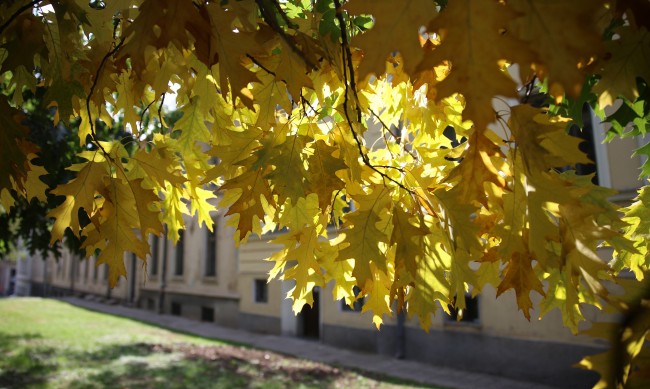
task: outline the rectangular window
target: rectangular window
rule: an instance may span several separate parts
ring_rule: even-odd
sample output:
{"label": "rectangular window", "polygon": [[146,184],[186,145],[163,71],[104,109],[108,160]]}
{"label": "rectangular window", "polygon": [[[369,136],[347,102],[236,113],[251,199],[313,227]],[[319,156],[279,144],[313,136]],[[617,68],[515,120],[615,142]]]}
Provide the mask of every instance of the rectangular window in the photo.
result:
{"label": "rectangular window", "polygon": [[83,259],[84,263],[84,281],[86,282],[88,281],[89,271],[90,262],[90,258],[85,258]]}
{"label": "rectangular window", "polygon": [[159,249],[159,237],[154,235],[152,241],[151,253],[150,262],[151,260],[150,267],[150,275],[155,277],[158,273]]}
{"label": "rectangular window", "polygon": [[351,308],[347,303],[346,305],[345,299],[340,300],[341,302],[341,309],[342,311],[353,312],[361,312],[362,308],[364,304],[364,298],[358,296],[361,292],[360,288],[356,286],[354,286],[353,291],[356,299],[353,303]]}
{"label": "rectangular window", "polygon": [[171,315],[177,316],[181,316],[182,314],[182,308],[180,303],[176,302],[172,302],[171,305]]}
{"label": "rectangular window", "polygon": [[97,259],[96,255],[93,259],[92,265],[93,267],[93,281],[97,281],[98,277],[98,268],[97,263]]}
{"label": "rectangular window", "polygon": [[204,276],[209,277],[216,277],[217,261],[217,223],[215,220],[213,228],[213,231],[206,230],[207,234],[206,245],[206,254],[205,261]]}
{"label": "rectangular window", "polygon": [[179,234],[179,239],[176,245],[175,254],[175,258],[174,275],[179,276],[183,275],[184,267],[184,239],[185,231],[181,230]]}
{"label": "rectangular window", "polygon": [[447,316],[447,320],[451,322],[471,323],[475,323],[479,322],[479,313],[478,296],[473,297],[469,294],[465,296],[466,308],[462,311],[451,306],[449,307],[451,314]]}
{"label": "rectangular window", "polygon": [[78,281],[81,279],[81,272],[82,258],[80,257],[74,257],[73,260],[75,263],[75,269],[76,267],[75,274],[75,280]]}
{"label": "rectangular window", "polygon": [[201,321],[208,322],[214,322],[214,308],[208,307],[203,306],[202,308],[201,306]]}
{"label": "rectangular window", "polygon": [[265,279],[254,279],[254,301],[257,303],[268,303],[268,285]]}

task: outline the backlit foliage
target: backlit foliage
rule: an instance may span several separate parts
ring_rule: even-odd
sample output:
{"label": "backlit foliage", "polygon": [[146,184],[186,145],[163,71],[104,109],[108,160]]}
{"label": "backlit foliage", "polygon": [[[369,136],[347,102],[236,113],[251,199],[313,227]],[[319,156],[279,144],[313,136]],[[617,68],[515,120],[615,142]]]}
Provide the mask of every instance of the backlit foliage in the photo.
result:
{"label": "backlit foliage", "polygon": [[[634,204],[622,209],[607,200],[616,192],[593,184],[591,177],[575,174],[574,166],[590,162],[567,130],[569,123],[582,124],[582,104],[587,103],[612,126],[608,136],[642,136],[648,129],[647,85],[650,80],[649,2],[628,0],[401,0],[240,0],[218,1],[180,0],[11,0],[0,3],[0,69],[7,94],[0,98],[0,202],[7,211],[18,197],[44,199],[46,188],[39,179],[48,169],[36,163],[38,152],[21,124],[22,90],[47,87],[43,105],[53,108],[53,124],[79,119],[78,142],[85,147],[79,164],[70,167],[77,177],[50,192],[60,197],[60,205],[51,211],[53,243],[68,229],[81,238],[88,256],[99,251],[98,263],[108,263],[110,285],[125,275],[124,254],[131,251],[144,260],[150,250],[148,238],[165,232],[175,241],[189,214],[212,229],[211,211],[225,207],[238,244],[268,231],[285,230],[271,241],[281,248],[269,259],[275,263],[270,277],[295,280],[294,311],[313,301],[311,288],[334,282],[334,298],[353,303],[357,286],[378,328],[385,317],[403,308],[428,330],[435,311],[465,307],[464,293],[478,294],[490,283],[499,295],[513,288],[519,308],[529,320],[533,309],[543,314],[557,307],[566,326],[576,333],[586,305],[628,312],[649,296],[630,291],[640,283],[619,281],[619,274],[630,269],[640,281],[649,270],[649,192],[645,186]],[[623,384],[650,328],[646,320],[622,336],[626,367],[608,374],[606,357],[583,362],[603,373],[602,386]],[[119,116],[132,136],[119,142],[98,138],[97,120],[109,124]],[[161,114],[163,102],[174,97],[183,116],[170,127]],[[598,245],[612,246],[615,255],[609,263],[598,256]],[[544,104],[528,104],[540,89],[548,94]],[[603,108],[614,104],[621,107],[606,119]],[[648,144],[637,153],[650,155]]]}

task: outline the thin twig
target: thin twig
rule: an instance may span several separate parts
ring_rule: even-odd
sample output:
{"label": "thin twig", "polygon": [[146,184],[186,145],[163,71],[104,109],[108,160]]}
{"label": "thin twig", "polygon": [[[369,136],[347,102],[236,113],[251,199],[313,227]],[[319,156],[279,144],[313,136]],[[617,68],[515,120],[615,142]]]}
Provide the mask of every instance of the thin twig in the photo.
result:
{"label": "thin twig", "polygon": [[[355,131],[348,109],[350,89],[356,98],[356,87],[354,69],[352,61],[352,55],[347,38],[347,28],[341,10],[340,0],[334,0],[337,20],[339,21],[341,31],[342,49],[342,57],[344,64],[343,74],[345,87],[344,104],[343,108],[346,119],[358,148],[359,152],[364,164],[381,176],[383,180],[391,181],[407,192],[411,193],[412,191],[399,182],[378,169],[379,168],[371,163],[367,154],[363,151],[363,147],[360,140],[360,136]],[[357,123],[361,123],[362,120],[361,111],[358,104],[356,104]],[[396,169],[401,171],[400,168],[390,167]],[[387,168],[385,165],[380,167]]]}
{"label": "thin twig", "polygon": [[8,18],[7,21],[0,26],[0,34],[2,34],[7,27],[21,14],[27,10],[34,7],[35,6],[43,0],[34,0],[26,4],[21,7]]}
{"label": "thin twig", "polygon": [[[282,28],[277,22],[271,13],[266,7],[263,2],[263,0],[256,0],[259,9],[263,19],[279,36],[290,48],[293,52],[299,56],[308,67],[310,69],[315,69],[317,68],[316,64],[312,63],[290,38]],[[281,9],[277,11],[282,15],[285,13]]]}
{"label": "thin twig", "polygon": [[139,132],[142,132],[142,124],[144,120],[144,116],[151,106],[152,105],[156,102],[157,99],[154,99],[145,107],[140,116],[140,127]]}
{"label": "thin twig", "polygon": [[[379,121],[383,128],[393,136],[397,142],[398,143],[402,145],[403,150],[407,152],[412,157],[416,160],[418,159],[416,154],[412,150],[408,150],[404,144],[402,144],[402,136],[395,134],[386,124],[380,117],[380,116],[373,111],[372,108],[368,107],[369,112]],[[386,141],[388,144],[387,140]]]}
{"label": "thin twig", "polygon": [[97,85],[98,81],[101,71],[109,57],[111,57],[122,45],[126,38],[122,37],[117,45],[105,55],[96,71],[95,77],[92,84],[88,95],[86,99],[86,106],[91,133],[92,138],[105,155],[108,156],[108,154],[101,144],[99,143],[92,118],[90,108],[90,101]]}
{"label": "thin twig", "polygon": [[163,125],[162,112],[162,108],[164,104],[165,96],[166,98],[166,93],[162,93],[161,97],[161,101],[159,106],[158,109],[158,117],[160,124],[160,129],[161,135],[163,132]]}
{"label": "thin twig", "polygon": [[251,55],[250,54],[246,54],[246,58],[247,56],[254,64],[258,66],[262,69],[269,74],[273,75],[275,78],[276,74],[276,73],[272,71],[267,68]]}

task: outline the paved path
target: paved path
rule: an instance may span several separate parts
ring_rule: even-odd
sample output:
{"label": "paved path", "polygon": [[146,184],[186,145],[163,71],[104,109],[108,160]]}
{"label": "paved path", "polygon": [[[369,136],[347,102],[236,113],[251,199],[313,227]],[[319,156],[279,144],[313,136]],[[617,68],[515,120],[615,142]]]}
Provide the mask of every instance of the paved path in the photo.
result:
{"label": "paved path", "polygon": [[219,326],[213,323],[200,322],[177,316],[153,314],[149,311],[117,305],[111,305],[70,297],[61,300],[77,306],[97,311],[134,319],[167,328],[205,337],[246,344],[255,347],[310,360],[376,373],[413,381],[427,385],[459,389],[550,389],[551,387],[534,383],[518,381],[506,378],[439,367],[410,360],[399,360],[386,356],[343,349],[300,338],[260,334]]}

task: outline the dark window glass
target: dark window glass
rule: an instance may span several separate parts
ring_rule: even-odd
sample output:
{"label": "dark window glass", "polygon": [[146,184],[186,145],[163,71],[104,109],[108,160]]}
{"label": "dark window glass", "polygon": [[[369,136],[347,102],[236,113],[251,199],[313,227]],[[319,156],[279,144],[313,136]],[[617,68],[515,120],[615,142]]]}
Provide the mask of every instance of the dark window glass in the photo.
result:
{"label": "dark window glass", "polygon": [[150,262],[151,260],[150,267],[150,274],[155,277],[158,273],[159,250],[159,238],[158,236],[154,236],[152,242],[152,248]]}
{"label": "dark window glass", "polygon": [[174,275],[178,276],[183,275],[184,267],[184,239],[185,231],[180,231],[179,239],[176,245],[175,254],[175,258]]}
{"label": "dark window glass", "polygon": [[214,226],[212,231],[207,230],[206,251],[205,265],[204,274],[207,277],[212,277],[216,276],[217,264],[217,224],[215,220]]}
{"label": "dark window glass", "polygon": [[462,312],[458,309],[454,308],[451,305],[449,308],[451,313],[448,317],[449,321],[472,322],[479,322],[479,315],[478,296],[474,297],[470,295],[466,295],[465,298],[466,304],[466,308]]}
{"label": "dark window glass", "polygon": [[268,286],[266,280],[262,279],[254,279],[254,298],[256,303],[268,303]]}
{"label": "dark window glass", "polygon": [[214,309],[210,307],[201,307],[201,321],[208,322],[214,322]]}
{"label": "dark window glass", "polygon": [[171,305],[171,314],[177,316],[181,316],[182,313],[181,304],[177,302],[172,302]]}

